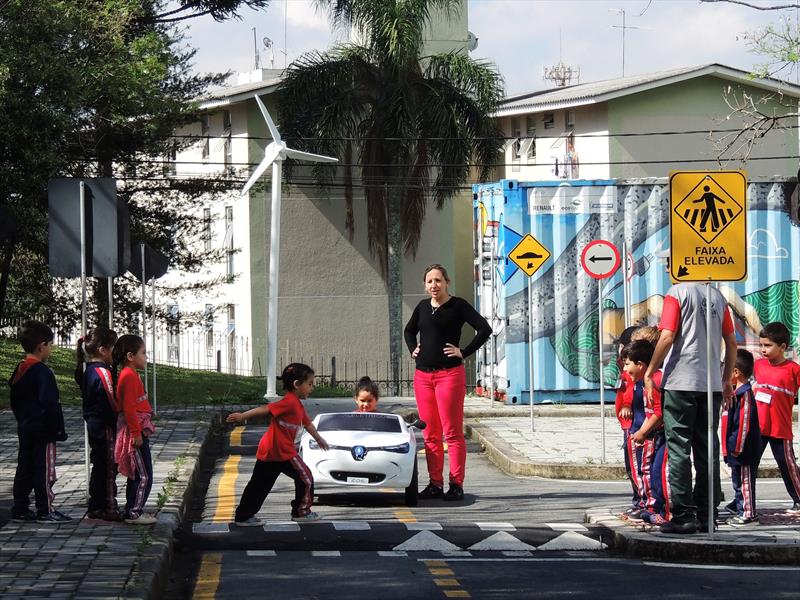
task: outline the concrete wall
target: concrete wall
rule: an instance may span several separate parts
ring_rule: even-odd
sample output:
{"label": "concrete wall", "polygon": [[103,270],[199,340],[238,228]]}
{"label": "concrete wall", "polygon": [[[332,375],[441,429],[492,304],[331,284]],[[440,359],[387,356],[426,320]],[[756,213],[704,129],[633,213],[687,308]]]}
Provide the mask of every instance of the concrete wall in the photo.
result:
{"label": "concrete wall", "polygon": [[[636,164],[612,164],[610,176],[615,178],[664,177],[672,170],[745,169],[750,177],[795,174],[797,170],[797,159],[759,159],[771,156],[795,156],[798,152],[798,130],[775,131],[767,135],[753,150],[749,162],[732,161],[722,166],[716,161],[717,152],[707,133],[679,135],[620,137],[613,134],[699,130],[704,131],[739,128],[743,122],[739,116],[724,119],[731,112],[724,99],[724,93],[729,87],[740,97],[743,89],[757,99],[767,94],[763,90],[747,88],[713,76],[707,76],[608,101],[608,126],[612,136],[609,143],[611,161],[618,163],[636,162]],[[795,110],[772,101],[758,108],[767,114],[786,114]],[[789,103],[793,101],[787,97],[784,102]]]}

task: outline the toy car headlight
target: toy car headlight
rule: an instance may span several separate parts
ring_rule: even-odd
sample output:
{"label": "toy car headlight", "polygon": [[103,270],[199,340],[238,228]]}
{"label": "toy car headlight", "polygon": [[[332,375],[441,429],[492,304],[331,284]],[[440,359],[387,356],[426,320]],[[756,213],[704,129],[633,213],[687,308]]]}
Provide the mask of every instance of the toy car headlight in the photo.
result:
{"label": "toy car headlight", "polygon": [[380,450],[389,452],[405,454],[410,451],[410,445],[407,441],[406,443],[398,445],[393,446],[389,446],[380,448]]}

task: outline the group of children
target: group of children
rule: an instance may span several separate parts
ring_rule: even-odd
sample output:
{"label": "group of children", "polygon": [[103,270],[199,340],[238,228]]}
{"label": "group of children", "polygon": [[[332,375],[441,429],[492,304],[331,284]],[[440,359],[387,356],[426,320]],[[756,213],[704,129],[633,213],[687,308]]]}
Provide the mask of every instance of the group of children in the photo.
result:
{"label": "group of children", "polygon": [[[735,527],[759,522],[756,507],[756,479],[761,457],[769,444],[793,505],[786,513],[800,515],[800,472],[792,446],[792,408],[800,388],[800,365],[786,358],[785,352],[790,342],[789,330],[782,323],[774,322],[765,326],[759,334],[760,359],[755,361],[752,354],[744,349],[738,349],[732,380],[736,395],[725,403],[721,421],[721,451],[730,469],[734,499],[724,507],[731,515],[727,522]],[[623,445],[626,470],[632,486],[632,504],[621,516],[661,526],[670,519],[668,454],[661,408],[660,371],[653,377],[656,388],[649,401],[642,382],[660,334],[657,326],[627,328],[619,338],[618,364],[621,370],[615,405],[617,416],[623,431]]]}
{"label": "group of children", "polygon": [[[89,485],[88,518],[144,525],[155,523],[155,518],[143,511],[153,483],[149,438],[155,431],[152,421],[152,410],[138,371],[146,365],[145,343],[141,337],[133,335],[118,336],[111,328],[97,326],[78,341],[75,379],[82,392],[82,405],[90,449],[91,471]],[[12,521],[57,524],[71,522],[72,518],[53,508],[54,496],[56,443],[67,439],[55,375],[45,364],[51,354],[54,336],[50,327],[38,321],[28,321],[21,328],[18,339],[27,356],[16,367],[9,381],[11,407],[17,421],[19,444],[18,461],[13,487]],[[118,472],[128,477],[124,511],[118,508],[116,478]],[[34,493],[36,512],[30,509],[30,491]]]}

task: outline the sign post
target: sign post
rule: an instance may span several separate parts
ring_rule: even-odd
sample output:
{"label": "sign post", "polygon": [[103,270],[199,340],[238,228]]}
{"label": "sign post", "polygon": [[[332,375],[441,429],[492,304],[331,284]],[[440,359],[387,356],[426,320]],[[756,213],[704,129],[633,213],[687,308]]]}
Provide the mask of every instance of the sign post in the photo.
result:
{"label": "sign post", "polygon": [[585,247],[581,256],[581,263],[584,270],[589,276],[597,280],[598,294],[598,349],[600,393],[601,441],[601,464],[606,462],[605,426],[604,373],[603,339],[602,280],[609,277],[619,268],[621,261],[619,252],[615,245],[605,240],[594,240]]}
{"label": "sign post", "polygon": [[[746,203],[747,179],[745,171],[675,171],[670,174],[670,276],[677,282],[705,282],[705,320],[707,349],[711,348],[711,300],[710,283],[721,281],[741,281],[747,277],[747,248]],[[714,446],[712,373],[714,369],[711,353],[707,351],[707,417],[708,487],[708,534],[714,538],[714,474],[719,465],[714,459]]]}
{"label": "sign post", "polygon": [[533,324],[532,313],[533,307],[531,278],[551,256],[550,251],[531,235],[527,233],[507,256],[528,276],[527,286],[528,298],[528,343],[529,381],[530,395],[529,399],[530,409],[530,422],[531,432],[534,432],[534,375]]}

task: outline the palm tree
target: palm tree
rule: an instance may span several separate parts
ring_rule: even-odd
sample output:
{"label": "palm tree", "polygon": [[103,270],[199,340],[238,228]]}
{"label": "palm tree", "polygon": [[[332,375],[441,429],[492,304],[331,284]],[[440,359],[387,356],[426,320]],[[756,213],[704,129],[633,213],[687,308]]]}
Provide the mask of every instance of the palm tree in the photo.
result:
{"label": "palm tree", "polygon": [[[377,260],[389,294],[390,361],[397,394],[402,343],[402,255],[416,256],[426,210],[431,202],[439,209],[465,186],[475,160],[481,181],[487,178],[502,143],[492,115],[503,95],[503,81],[493,65],[473,60],[464,51],[424,56],[423,34],[434,10],[449,15],[460,8],[461,0],[318,0],[319,7],[328,10],[333,26],[354,29],[364,42],[342,44],[325,53],[309,52],[290,64],[278,92],[280,122],[286,138],[301,146],[304,140],[313,141],[314,151],[342,157],[347,230],[352,241],[355,224],[353,217],[353,188],[362,187],[367,206],[368,248]],[[337,168],[314,167],[314,176],[319,183],[330,182]]]}

